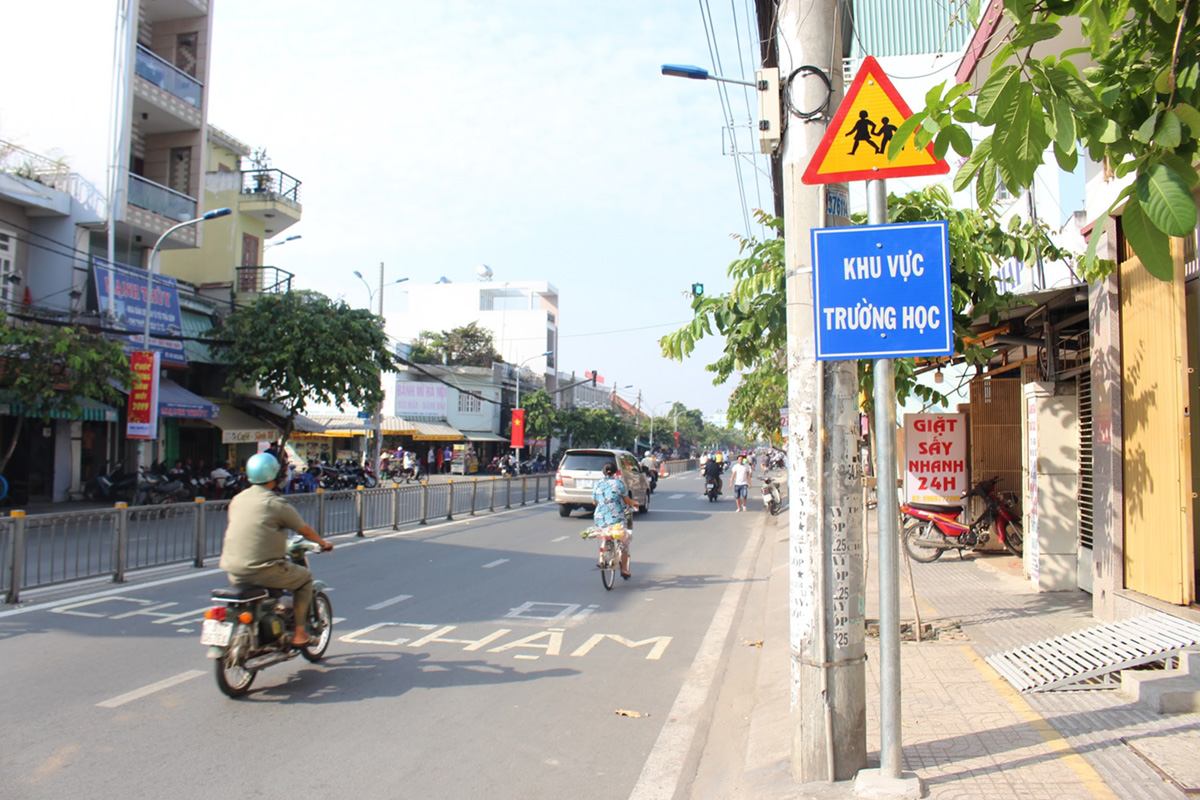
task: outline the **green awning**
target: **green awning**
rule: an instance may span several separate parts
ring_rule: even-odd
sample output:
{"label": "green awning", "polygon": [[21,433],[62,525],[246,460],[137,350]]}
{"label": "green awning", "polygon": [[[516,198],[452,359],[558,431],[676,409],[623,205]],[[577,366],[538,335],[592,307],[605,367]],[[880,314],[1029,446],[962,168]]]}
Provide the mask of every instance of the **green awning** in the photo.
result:
{"label": "green awning", "polygon": [[184,340],[184,353],[189,363],[206,363],[213,364],[220,363],[207,345],[194,340],[190,337],[198,337],[207,338],[213,323],[209,316],[195,312],[183,308],[181,316],[183,335],[188,338]]}
{"label": "green awning", "polygon": [[[116,422],[118,418],[118,412],[116,408],[84,397],[76,397],[76,403],[79,409],[73,413],[61,410],[53,410],[47,415],[53,419],[61,419],[106,422]],[[20,415],[25,409],[23,404],[14,400],[8,395],[0,394],[0,416],[11,416]],[[28,412],[29,416],[38,417],[43,415],[38,412]]]}

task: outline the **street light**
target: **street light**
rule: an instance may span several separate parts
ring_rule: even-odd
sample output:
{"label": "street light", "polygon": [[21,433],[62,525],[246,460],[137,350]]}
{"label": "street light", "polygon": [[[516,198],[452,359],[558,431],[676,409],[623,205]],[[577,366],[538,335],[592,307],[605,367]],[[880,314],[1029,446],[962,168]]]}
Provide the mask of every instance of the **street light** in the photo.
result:
{"label": "street light", "polygon": [[656,409],[662,405],[670,403],[668,404],[674,405],[675,401],[669,401],[666,403],[660,403],[652,406],[651,419],[650,442],[650,449],[653,450],[654,444],[654,426]]}
{"label": "street light", "polygon": [[724,78],[709,74],[707,70],[700,67],[688,65],[664,64],[661,69],[663,75],[686,78],[696,80],[711,80],[760,88],[758,82]]}
{"label": "street light", "polygon": [[296,234],[287,237],[279,241],[270,242],[264,245],[263,251],[272,247],[282,245],[295,240],[302,238],[302,234]]}
{"label": "street light", "polygon": [[[531,357],[522,362],[516,369],[516,400],[514,410],[520,409],[520,373],[523,366],[533,360],[551,355],[553,351],[547,349],[547,351]],[[515,448],[517,465],[518,471],[520,467],[520,454],[522,448],[519,446]]]}
{"label": "street light", "polygon": [[161,235],[152,248],[147,267],[147,284],[144,333],[144,347],[149,351],[150,324],[152,305],[152,284],[156,259],[161,244],[170,234],[181,228],[231,214],[231,208],[225,207],[206,212],[202,216],[178,223],[170,227]]}
{"label": "street light", "polygon": [[[383,480],[380,474],[382,455],[382,402],[374,411],[373,418],[374,436],[375,440],[373,462],[374,472],[378,480]],[[380,326],[386,325],[383,311],[384,301],[384,262],[380,262],[379,273],[379,310]],[[368,311],[372,308],[375,294],[359,270],[353,270],[353,274],[362,281],[367,289],[369,296]],[[408,277],[401,277],[385,285],[393,285],[407,281]],[[382,385],[383,375],[380,371],[380,380]]]}

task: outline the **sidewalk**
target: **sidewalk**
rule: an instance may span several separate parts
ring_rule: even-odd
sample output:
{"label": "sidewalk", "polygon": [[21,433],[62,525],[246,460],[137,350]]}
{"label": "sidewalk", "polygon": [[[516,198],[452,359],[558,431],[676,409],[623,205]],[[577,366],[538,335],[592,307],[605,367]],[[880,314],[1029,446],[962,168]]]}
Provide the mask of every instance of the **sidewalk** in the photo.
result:
{"label": "sidewalk", "polygon": [[[1036,594],[1022,578],[1020,560],[1006,554],[959,557],[949,553],[933,564],[913,564],[913,575],[922,622],[940,632],[937,641],[901,644],[903,768],[920,776],[929,798],[1019,798],[1063,800],[1181,800],[1189,795],[1158,773],[1133,747],[1156,753],[1162,767],[1182,760],[1194,775],[1200,758],[1200,714],[1158,715],[1131,705],[1112,689],[1020,695],[983,660],[988,655],[1099,623],[1090,616],[1090,597],[1082,592]],[[851,784],[798,787],[787,774],[793,726],[789,714],[788,525],[786,513],[768,521],[758,575],[769,568],[769,580],[763,598],[763,640],[743,771],[736,796],[762,798],[854,797]],[[879,641],[867,635],[867,767],[879,767]],[[866,615],[870,623],[878,619],[878,582],[874,512],[870,512],[870,554],[866,587]],[[911,622],[913,601],[901,552],[901,619]]]}

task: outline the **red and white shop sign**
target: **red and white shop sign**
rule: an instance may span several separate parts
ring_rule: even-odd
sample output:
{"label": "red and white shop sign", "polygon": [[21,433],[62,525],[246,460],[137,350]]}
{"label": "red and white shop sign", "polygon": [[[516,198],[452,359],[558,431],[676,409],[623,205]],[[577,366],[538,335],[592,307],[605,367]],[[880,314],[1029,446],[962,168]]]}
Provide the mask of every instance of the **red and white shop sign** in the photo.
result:
{"label": "red and white shop sign", "polygon": [[906,502],[914,502],[963,505],[962,493],[967,490],[967,434],[964,414],[906,414],[905,418],[904,493]]}
{"label": "red and white shop sign", "polygon": [[157,439],[158,419],[158,396],[160,361],[160,352],[135,351],[130,355],[131,383],[128,399],[127,420],[127,439]]}

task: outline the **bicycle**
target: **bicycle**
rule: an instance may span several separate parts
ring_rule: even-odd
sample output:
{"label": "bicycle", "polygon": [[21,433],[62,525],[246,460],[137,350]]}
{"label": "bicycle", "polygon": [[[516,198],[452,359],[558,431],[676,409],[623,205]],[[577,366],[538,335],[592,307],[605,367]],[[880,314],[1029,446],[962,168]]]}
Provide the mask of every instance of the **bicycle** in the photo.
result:
{"label": "bicycle", "polygon": [[617,525],[606,528],[589,528],[582,532],[581,538],[599,538],[601,542],[598,564],[602,582],[606,590],[611,590],[615,584],[617,575],[621,569],[621,559],[628,553],[625,538],[625,526]]}

